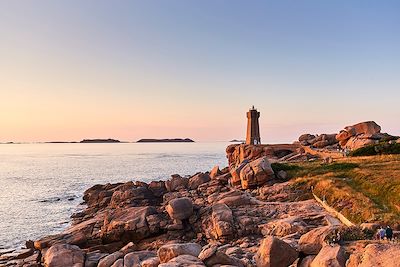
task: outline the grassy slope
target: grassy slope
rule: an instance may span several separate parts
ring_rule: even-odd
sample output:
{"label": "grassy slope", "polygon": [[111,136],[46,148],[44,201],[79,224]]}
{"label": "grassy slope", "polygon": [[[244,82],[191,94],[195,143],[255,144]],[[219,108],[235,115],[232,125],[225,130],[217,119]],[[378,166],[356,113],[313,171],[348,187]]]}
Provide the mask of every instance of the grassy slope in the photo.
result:
{"label": "grassy slope", "polygon": [[370,221],[377,221],[386,223],[395,224],[400,222],[400,155],[385,155],[381,156],[360,157],[340,159],[333,163],[324,165],[319,162],[308,162],[292,164],[287,164],[275,166],[278,169],[286,169],[292,179],[293,187],[309,188],[314,187],[314,192],[321,198],[325,198],[328,204],[334,207],[355,223],[360,223]]}

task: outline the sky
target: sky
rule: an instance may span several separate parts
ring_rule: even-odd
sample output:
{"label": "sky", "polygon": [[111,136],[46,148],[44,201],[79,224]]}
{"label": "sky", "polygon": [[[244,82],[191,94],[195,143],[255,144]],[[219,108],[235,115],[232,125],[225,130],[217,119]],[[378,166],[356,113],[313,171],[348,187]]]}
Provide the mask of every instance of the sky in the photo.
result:
{"label": "sky", "polygon": [[398,103],[400,96],[400,1],[343,0],[333,1],[307,0],[248,1],[226,0],[191,0],[101,1],[59,0],[24,1],[0,0],[0,142],[15,141],[72,141],[87,138],[114,138],[127,141],[134,141],[141,138],[161,138],[188,137],[198,141],[223,141],[246,138],[246,113],[253,104],[260,112],[260,130],[263,143],[293,142],[301,133],[336,133],[345,126],[368,120],[375,120],[385,132],[400,136],[400,109]]}

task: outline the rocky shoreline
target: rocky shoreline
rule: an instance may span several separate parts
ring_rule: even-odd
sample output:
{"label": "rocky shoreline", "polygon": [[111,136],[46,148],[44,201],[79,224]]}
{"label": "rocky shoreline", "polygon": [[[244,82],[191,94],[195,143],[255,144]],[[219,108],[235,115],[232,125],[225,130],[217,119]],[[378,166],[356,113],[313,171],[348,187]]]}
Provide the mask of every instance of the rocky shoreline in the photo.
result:
{"label": "rocky shoreline", "polygon": [[348,233],[356,231],[345,226],[310,196],[310,192],[293,189],[284,172],[275,173],[266,154],[274,152],[269,148],[253,149],[247,154],[240,153],[240,147],[229,146],[227,150],[230,167],[221,169],[217,166],[207,173],[198,173],[190,177],[173,176],[168,181],[136,182],[96,185],[85,191],[83,199],[87,209],[72,216],[72,225],[60,234],[44,237],[35,241],[27,241],[25,250],[0,255],[0,266],[90,266],[108,267],[151,266],[269,266],[275,267],[286,266],[396,266],[396,259],[400,259],[400,245],[367,240],[359,241],[344,238],[340,244],[328,244],[339,230],[344,236]]}

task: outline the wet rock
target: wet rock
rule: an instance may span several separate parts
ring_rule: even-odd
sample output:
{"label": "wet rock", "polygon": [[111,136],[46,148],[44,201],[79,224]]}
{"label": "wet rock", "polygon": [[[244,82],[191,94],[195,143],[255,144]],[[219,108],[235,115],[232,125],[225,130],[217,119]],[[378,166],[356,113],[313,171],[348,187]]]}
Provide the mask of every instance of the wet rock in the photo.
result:
{"label": "wet rock", "polygon": [[191,199],[186,197],[182,197],[184,198],[178,198],[172,199],[166,207],[166,210],[171,218],[171,219],[178,220],[184,220],[189,218],[193,213],[193,205]]}
{"label": "wet rock", "polygon": [[211,177],[206,173],[198,173],[190,178],[189,179],[188,188],[192,190],[196,189],[201,185],[205,183],[210,181],[211,179]]}
{"label": "wet rock", "polygon": [[298,252],[287,243],[277,238],[269,236],[262,241],[258,251],[255,256],[255,260],[258,267],[286,267],[293,263],[298,257]]}
{"label": "wet rock", "polygon": [[186,243],[182,244],[178,243],[174,243],[176,244],[170,244],[164,245],[160,247],[157,253],[161,263],[165,263],[176,257],[180,256],[181,255],[190,255],[196,257],[199,255],[202,249],[201,246],[195,243]]}
{"label": "wet rock", "polygon": [[45,254],[44,259],[44,263],[46,267],[57,267],[74,266],[78,267],[79,266],[84,266],[85,258],[85,254],[78,246],[66,244],[55,244],[49,248]]}

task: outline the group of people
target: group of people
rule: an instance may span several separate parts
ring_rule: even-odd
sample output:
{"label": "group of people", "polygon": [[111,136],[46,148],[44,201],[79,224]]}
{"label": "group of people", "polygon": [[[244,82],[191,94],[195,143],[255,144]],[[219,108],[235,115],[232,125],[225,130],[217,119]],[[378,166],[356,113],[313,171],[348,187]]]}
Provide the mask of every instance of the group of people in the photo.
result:
{"label": "group of people", "polygon": [[376,235],[376,239],[380,240],[384,240],[385,238],[390,241],[393,239],[393,231],[391,227],[389,226],[388,226],[385,228],[381,226],[377,231]]}

